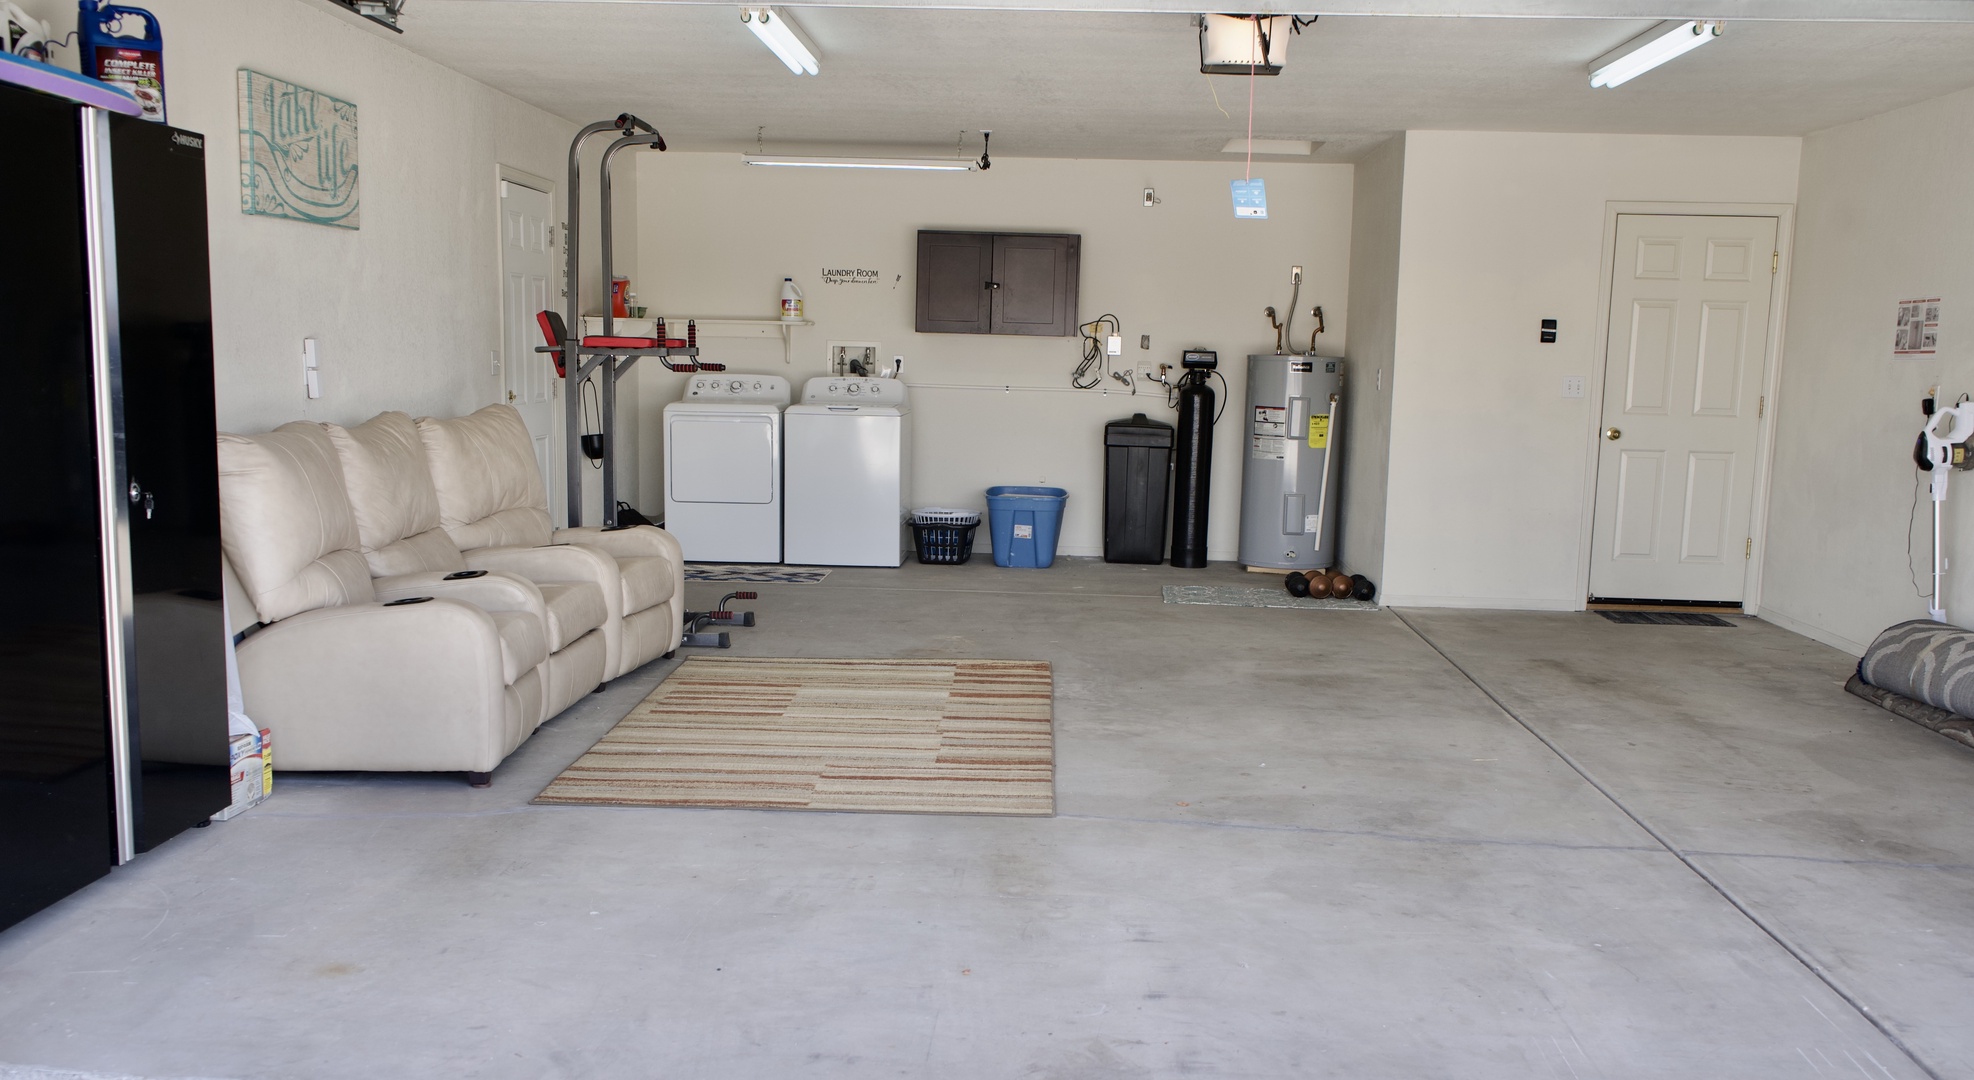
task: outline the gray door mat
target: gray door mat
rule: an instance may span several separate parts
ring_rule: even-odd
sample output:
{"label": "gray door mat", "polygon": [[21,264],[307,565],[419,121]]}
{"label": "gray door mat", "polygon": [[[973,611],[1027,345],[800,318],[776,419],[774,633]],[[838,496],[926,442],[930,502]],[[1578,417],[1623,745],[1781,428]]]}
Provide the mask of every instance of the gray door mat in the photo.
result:
{"label": "gray door mat", "polygon": [[1293,597],[1280,587],[1212,586],[1180,586],[1168,585],[1163,587],[1164,603],[1257,608],[1291,608],[1329,610],[1352,610],[1375,611],[1380,609],[1375,602],[1333,598]]}
{"label": "gray door mat", "polygon": [[1719,627],[1731,627],[1735,624],[1716,615],[1687,612],[1619,611],[1605,610],[1596,613],[1611,622],[1623,624],[1667,625]]}
{"label": "gray door mat", "polygon": [[688,564],[683,572],[687,581],[803,584],[820,582],[829,575],[830,569],[802,568],[747,564]]}

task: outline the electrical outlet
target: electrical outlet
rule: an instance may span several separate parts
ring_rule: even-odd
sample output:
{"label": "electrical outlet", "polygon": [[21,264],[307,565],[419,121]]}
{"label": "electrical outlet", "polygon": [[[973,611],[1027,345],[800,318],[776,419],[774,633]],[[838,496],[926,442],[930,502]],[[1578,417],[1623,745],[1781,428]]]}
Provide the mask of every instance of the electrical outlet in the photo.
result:
{"label": "electrical outlet", "polygon": [[1579,399],[1585,397],[1586,390],[1585,377],[1581,376],[1567,376],[1563,378],[1562,391],[1562,397],[1568,399]]}

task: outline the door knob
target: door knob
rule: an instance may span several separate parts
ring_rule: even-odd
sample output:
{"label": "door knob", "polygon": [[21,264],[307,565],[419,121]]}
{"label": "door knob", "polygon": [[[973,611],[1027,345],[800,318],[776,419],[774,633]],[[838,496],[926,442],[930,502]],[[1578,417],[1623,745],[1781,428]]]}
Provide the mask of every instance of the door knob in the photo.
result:
{"label": "door knob", "polygon": [[1606,440],[1617,441],[1621,436],[1621,430],[1615,427],[1606,428],[1605,434]]}
{"label": "door knob", "polygon": [[507,400],[511,403],[516,400],[517,394],[511,390],[506,393]]}

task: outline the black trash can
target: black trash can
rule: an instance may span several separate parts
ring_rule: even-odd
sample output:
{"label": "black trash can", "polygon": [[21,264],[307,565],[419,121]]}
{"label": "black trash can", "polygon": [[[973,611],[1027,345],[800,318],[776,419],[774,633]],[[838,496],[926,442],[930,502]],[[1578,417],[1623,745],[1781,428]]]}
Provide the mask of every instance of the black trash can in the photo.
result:
{"label": "black trash can", "polygon": [[1107,562],[1156,564],[1163,561],[1175,427],[1138,413],[1128,419],[1113,421],[1105,426],[1105,450],[1106,456],[1104,557]]}

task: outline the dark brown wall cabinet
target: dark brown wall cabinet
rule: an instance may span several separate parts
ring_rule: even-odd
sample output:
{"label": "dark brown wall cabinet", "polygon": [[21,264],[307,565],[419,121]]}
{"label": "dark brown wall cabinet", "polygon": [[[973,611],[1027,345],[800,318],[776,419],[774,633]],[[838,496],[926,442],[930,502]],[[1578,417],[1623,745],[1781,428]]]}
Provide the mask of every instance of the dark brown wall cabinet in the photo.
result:
{"label": "dark brown wall cabinet", "polygon": [[1076,329],[1080,236],[1071,234],[1026,234],[921,230],[918,234],[916,331],[923,333],[954,333],[1071,336]]}

